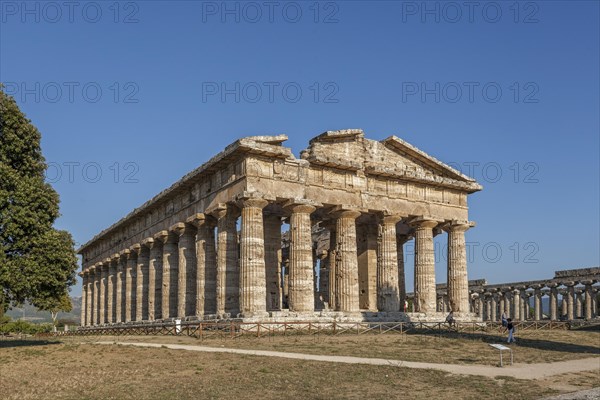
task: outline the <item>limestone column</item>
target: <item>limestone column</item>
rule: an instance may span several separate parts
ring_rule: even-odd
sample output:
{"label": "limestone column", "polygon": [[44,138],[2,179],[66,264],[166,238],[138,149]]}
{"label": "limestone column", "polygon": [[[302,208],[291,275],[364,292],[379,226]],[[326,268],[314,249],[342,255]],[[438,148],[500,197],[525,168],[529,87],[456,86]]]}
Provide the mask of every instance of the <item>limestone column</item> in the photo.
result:
{"label": "limestone column", "polygon": [[325,228],[329,231],[329,247],[325,261],[329,272],[329,292],[328,296],[329,300],[329,308],[332,310],[338,310],[339,306],[337,303],[337,285],[336,262],[337,254],[336,225],[335,221],[327,221],[322,223]]}
{"label": "limestone column", "polygon": [[499,305],[498,315],[498,319],[502,319],[501,318],[502,313],[505,313],[505,299],[504,292],[500,289],[498,289]]}
{"label": "limestone column", "polygon": [[178,237],[172,232],[164,230],[155,235],[153,239],[161,241],[163,250],[162,263],[161,314],[163,320],[176,317],[178,309],[177,300],[178,302],[178,269],[179,265],[178,256]]}
{"label": "limestone column", "polygon": [[520,290],[516,287],[512,292],[512,301],[511,305],[512,309],[511,311],[512,319],[516,321],[522,320],[521,314],[520,309],[521,311],[520,296]]}
{"label": "limestone column", "polygon": [[106,321],[107,311],[107,288],[108,266],[109,264],[105,262],[100,264],[101,271],[100,292],[100,315],[99,320],[101,324],[106,324],[107,320]]}
{"label": "limestone column", "polygon": [[112,261],[112,257],[106,260],[107,262],[105,266],[107,272],[106,279],[106,322],[110,324],[116,321],[115,315],[116,313],[117,299],[115,298],[116,290],[115,284],[116,276],[116,269]]}
{"label": "limestone column", "polygon": [[358,267],[356,231],[356,218],[360,217],[360,212],[355,210],[345,209],[339,207],[335,210],[336,222],[336,261],[335,265],[336,279],[336,303],[338,311],[351,312],[359,312],[359,296]]}
{"label": "limestone column", "polygon": [[468,302],[469,298],[465,236],[465,232],[473,226],[473,223],[463,223],[453,222],[444,228],[448,232],[447,284],[450,307],[452,311],[460,313],[465,313],[469,312]]}
{"label": "limestone column", "polygon": [[117,323],[121,323],[125,321],[125,274],[127,259],[126,255],[124,253],[120,253],[112,256],[117,264],[116,270],[115,293],[116,300],[115,301],[115,319]]}
{"label": "limestone column", "polygon": [[183,319],[187,316],[196,315],[196,285],[197,263],[195,238],[197,230],[193,225],[182,223],[177,223],[170,228],[178,237],[178,256],[177,311],[177,317]]}
{"label": "limestone column", "polygon": [[266,302],[268,312],[282,309],[281,300],[282,296],[281,279],[281,261],[282,263],[281,244],[282,239],[281,230],[281,217],[277,215],[269,214],[264,216],[265,254],[266,281],[267,289],[267,298]]}
{"label": "limestone column", "polygon": [[313,263],[312,236],[310,214],[316,210],[314,206],[306,203],[290,201],[285,206],[286,211],[291,214],[290,219],[289,272],[289,307],[290,311],[299,312],[313,312],[315,308],[314,276]]}
{"label": "limestone column", "polygon": [[135,303],[135,320],[137,321],[148,320],[148,279],[149,257],[149,249],[145,246],[141,244],[134,244],[130,250],[135,253],[137,261],[136,266]]}
{"label": "limestone column", "polygon": [[535,285],[534,287],[533,285],[534,291],[534,320],[538,321],[541,320],[541,314],[542,316],[541,307],[541,285]]}
{"label": "limestone column", "polygon": [[398,268],[398,278],[399,298],[400,310],[404,312],[404,303],[406,299],[406,280],[405,275],[404,252],[404,244],[410,239],[409,235],[400,234],[397,228],[396,230],[397,235],[396,239]]}
{"label": "limestone column", "polygon": [[522,287],[520,291],[520,296],[519,294],[520,300],[519,305],[520,309],[519,311],[520,317],[522,321],[526,321],[528,316],[527,317],[526,307],[527,297],[527,293],[526,291],[527,287]]}
{"label": "limestone column", "polygon": [[598,290],[595,290],[593,287],[591,292],[592,298],[592,313],[593,317],[595,317],[599,316],[598,311],[598,307],[597,294]]}
{"label": "limestone column", "polygon": [[240,279],[238,265],[238,241],[236,223],[238,212],[237,208],[232,205],[219,204],[215,209],[210,212],[217,220],[217,264],[216,287],[216,297],[217,313],[221,316],[226,313],[236,316],[239,312],[239,281]]}
{"label": "limestone column", "polygon": [[492,293],[490,301],[491,305],[490,320],[494,322],[497,320],[497,296],[499,296],[495,293]]}
{"label": "limestone column", "polygon": [[564,283],[566,287],[567,286],[567,318],[568,320],[572,320],[574,319],[574,315],[575,287],[575,283],[573,282]]}
{"label": "limestone column", "polygon": [[575,301],[576,307],[576,318],[583,318],[583,301],[584,291],[581,289],[577,289],[576,292],[576,303]]}
{"label": "limestone column", "polygon": [[582,313],[581,317],[587,320],[592,319],[592,287],[593,281],[582,281],[581,284],[586,286],[582,289],[582,296],[584,296],[582,307]]}
{"label": "limestone column", "polygon": [[135,286],[134,287],[135,280],[134,276],[137,264],[136,255],[127,249],[121,253],[122,257],[126,259],[125,269],[124,267],[125,283],[123,286],[124,298],[125,296],[124,311],[125,315],[124,320],[125,323],[131,322],[135,315]]}
{"label": "limestone column", "polygon": [[211,216],[199,213],[187,219],[188,223],[193,224],[196,228],[195,244],[196,252],[196,290],[195,315],[199,317],[216,313],[216,257],[214,231],[215,225],[215,221]]}
{"label": "limestone column", "polygon": [[93,276],[89,268],[86,271],[86,301],[85,322],[85,326],[91,326],[93,322],[92,321],[93,299]]}
{"label": "limestone column", "polygon": [[240,258],[240,272],[239,303],[240,311],[243,317],[266,316],[266,281],[265,262],[264,239],[264,230],[262,210],[269,203],[261,198],[250,197],[241,199],[239,203],[241,210]]}
{"label": "limestone column", "polygon": [[487,292],[485,294],[486,299],[485,318],[484,320],[487,321],[492,321],[492,316],[491,318],[492,312],[492,297],[491,293]]}
{"label": "limestone column", "polygon": [[561,319],[566,319],[568,315],[568,310],[567,291],[566,289],[562,289],[558,292],[561,294]]}
{"label": "limestone column", "polygon": [[330,274],[329,267],[327,260],[327,251],[323,251],[317,254],[319,261],[320,268],[319,269],[319,294],[322,300],[323,304],[323,309],[326,309],[325,304],[327,305],[327,308],[330,308],[330,301],[329,294],[330,290],[329,275]]}
{"label": "limestone column", "polygon": [[[438,221],[424,219],[421,219],[410,222],[414,229],[415,242],[414,281],[415,311],[422,313],[430,313],[435,312],[436,308],[435,261],[433,235],[433,228],[438,225]],[[468,311],[468,297],[465,306]],[[461,294],[461,289],[458,290]],[[464,305],[462,303],[459,307]]]}
{"label": "limestone column", "polygon": [[161,314],[161,294],[160,290],[161,286],[161,282],[160,277],[162,269],[162,243],[159,241],[155,241],[154,238],[147,238],[143,241],[143,245],[149,249],[148,275],[147,300],[148,320],[153,321],[160,318]]}
{"label": "limestone column", "polygon": [[94,277],[92,284],[92,310],[91,317],[92,325],[99,325],[99,290],[100,272],[96,263],[90,269]]}
{"label": "limestone column", "polygon": [[527,293],[525,306],[526,314],[526,315],[529,320],[531,312],[530,311],[531,306],[530,299],[531,295],[532,297],[532,293]]}
{"label": "limestone column", "polygon": [[388,215],[380,214],[378,222],[377,275],[377,307],[378,311],[387,312],[396,312],[400,311],[400,289],[398,280],[399,276],[399,265],[397,243],[396,224],[404,217],[399,215]]}
{"label": "limestone column", "polygon": [[80,323],[81,327],[86,326],[86,321],[87,299],[87,287],[88,275],[87,271],[85,271],[83,265],[82,267],[82,271],[78,274],[82,279],[82,303],[80,317]]}
{"label": "limestone column", "polygon": [[507,318],[512,318],[511,309],[511,289],[510,287],[504,290],[505,310],[505,311]]}
{"label": "limestone column", "polygon": [[550,291],[549,298],[550,320],[554,321],[558,320],[557,309],[558,293],[557,284],[555,283],[548,284]]}

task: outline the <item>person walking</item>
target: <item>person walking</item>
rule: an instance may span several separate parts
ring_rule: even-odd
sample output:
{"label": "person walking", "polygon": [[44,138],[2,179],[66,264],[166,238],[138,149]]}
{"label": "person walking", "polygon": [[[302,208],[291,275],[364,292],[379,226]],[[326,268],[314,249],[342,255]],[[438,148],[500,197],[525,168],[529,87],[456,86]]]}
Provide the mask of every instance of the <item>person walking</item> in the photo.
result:
{"label": "person walking", "polygon": [[507,319],[508,338],[508,343],[512,343],[511,342],[515,343],[516,341],[514,337],[514,326],[511,319],[509,319],[511,318]]}

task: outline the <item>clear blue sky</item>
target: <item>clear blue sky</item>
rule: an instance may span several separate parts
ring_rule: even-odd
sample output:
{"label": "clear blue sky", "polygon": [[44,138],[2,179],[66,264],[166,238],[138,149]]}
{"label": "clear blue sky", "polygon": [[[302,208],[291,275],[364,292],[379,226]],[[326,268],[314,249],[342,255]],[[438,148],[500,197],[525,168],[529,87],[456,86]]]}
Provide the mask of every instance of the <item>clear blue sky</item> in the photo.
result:
{"label": "clear blue sky", "polygon": [[[334,2],[205,2],[197,1],[73,2],[0,2],[0,79],[42,134],[43,153],[51,166],[47,176],[61,196],[61,216],[56,226],[69,230],[80,245],[240,137],[248,135],[286,133],[296,156],[310,138],[326,130],[361,127],[372,140],[396,135],[479,180],[485,190],[470,196],[470,216],[478,225],[466,234],[472,253],[468,277],[498,282],[550,278],[554,270],[600,265],[599,232],[599,90],[599,1],[478,2],[470,7],[461,2],[344,1]],[[440,251],[436,279],[446,281],[445,265]],[[412,291],[412,261],[407,262],[407,288]],[[435,239],[443,246],[446,234]]]}

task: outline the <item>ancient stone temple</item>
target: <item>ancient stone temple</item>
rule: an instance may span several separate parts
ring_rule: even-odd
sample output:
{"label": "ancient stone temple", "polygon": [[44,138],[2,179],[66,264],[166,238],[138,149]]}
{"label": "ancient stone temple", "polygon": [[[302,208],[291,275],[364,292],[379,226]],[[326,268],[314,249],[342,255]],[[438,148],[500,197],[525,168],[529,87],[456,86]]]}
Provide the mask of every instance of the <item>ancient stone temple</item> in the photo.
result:
{"label": "ancient stone temple", "polygon": [[[448,300],[457,316],[471,317],[464,232],[475,225],[468,220],[467,195],[482,189],[478,183],[395,136],[379,141],[366,139],[360,129],[326,132],[312,139],[298,159],[283,145],[286,135],[246,137],[236,141],[219,154],[81,246],[83,289],[82,326],[163,320],[239,318],[250,321],[311,320],[363,320],[371,318],[398,320],[436,316],[437,306],[433,236],[445,232],[448,238]],[[403,244],[415,239],[415,310],[409,317],[404,313],[405,285]],[[314,241],[314,228],[327,233],[326,247]],[[282,251],[282,231],[287,240],[286,252]]]}

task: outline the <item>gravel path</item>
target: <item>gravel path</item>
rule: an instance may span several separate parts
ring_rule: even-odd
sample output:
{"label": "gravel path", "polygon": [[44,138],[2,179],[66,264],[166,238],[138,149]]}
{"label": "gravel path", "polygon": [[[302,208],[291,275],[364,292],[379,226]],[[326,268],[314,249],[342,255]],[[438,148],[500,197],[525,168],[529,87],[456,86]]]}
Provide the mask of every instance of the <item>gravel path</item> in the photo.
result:
{"label": "gravel path", "polygon": [[[450,373],[468,375],[476,375],[489,377],[502,376],[508,376],[521,379],[540,379],[560,374],[594,370],[600,371],[600,357],[589,358],[556,362],[552,363],[528,364],[517,363],[512,366],[508,365],[503,368],[481,365],[467,365],[414,362],[389,359],[343,356],[319,355],[286,352],[238,349],[219,347],[211,347],[192,345],[122,342],[117,344],[144,347],[152,347],[159,348],[163,347],[171,349],[206,352],[227,353],[285,358],[292,359],[342,363],[355,364],[381,365],[410,368],[443,370]],[[115,344],[115,342],[101,341],[93,343],[100,344]]]}

